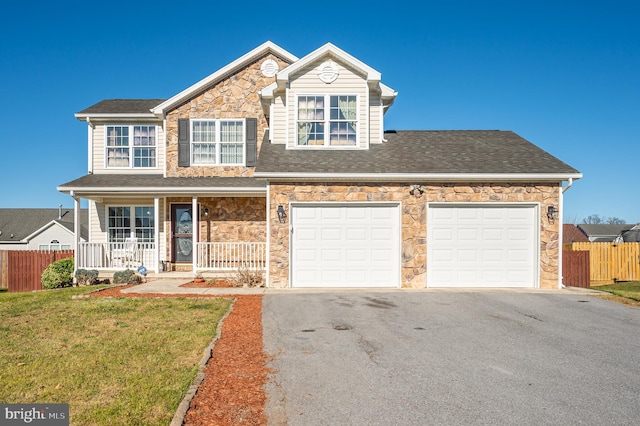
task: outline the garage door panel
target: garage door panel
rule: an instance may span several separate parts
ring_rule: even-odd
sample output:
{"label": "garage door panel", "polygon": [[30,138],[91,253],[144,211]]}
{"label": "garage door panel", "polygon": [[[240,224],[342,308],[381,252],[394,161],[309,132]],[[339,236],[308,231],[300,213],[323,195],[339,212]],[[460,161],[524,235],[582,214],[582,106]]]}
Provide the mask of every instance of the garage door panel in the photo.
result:
{"label": "garage door panel", "polygon": [[[292,287],[397,287],[399,283],[400,241],[399,210],[397,205],[351,205],[324,205],[292,206],[291,212],[292,236],[291,240],[292,266]],[[305,260],[312,257],[300,249],[315,251],[317,261],[311,265]],[[301,279],[300,272],[305,272],[305,278]],[[315,269],[314,276],[308,272]]]}
{"label": "garage door panel", "polygon": [[437,205],[429,207],[428,215],[427,274],[429,287],[534,287],[536,282],[536,249],[538,242],[536,230],[536,208],[532,205],[497,205],[493,206],[481,205]]}
{"label": "garage door panel", "polygon": [[320,249],[320,251],[321,255],[319,260],[322,262],[338,262],[342,259],[342,254],[340,249]]}
{"label": "garage door panel", "polygon": [[458,231],[456,235],[458,241],[477,241],[479,238],[479,233],[477,229],[473,228],[460,228],[462,229],[458,229]]}
{"label": "garage door panel", "polygon": [[497,242],[495,241],[502,242],[504,239],[504,230],[499,228],[484,228],[481,233],[482,235],[482,240],[485,242]]}

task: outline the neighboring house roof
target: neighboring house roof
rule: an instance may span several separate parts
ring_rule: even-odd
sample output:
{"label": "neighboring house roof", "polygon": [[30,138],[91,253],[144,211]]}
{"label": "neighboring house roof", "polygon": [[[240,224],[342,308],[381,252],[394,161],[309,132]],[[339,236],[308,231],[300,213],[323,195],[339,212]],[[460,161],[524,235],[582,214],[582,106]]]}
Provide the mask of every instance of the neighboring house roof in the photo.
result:
{"label": "neighboring house roof", "polygon": [[65,193],[76,192],[98,194],[120,193],[124,190],[129,193],[148,194],[187,193],[191,194],[220,193],[264,193],[266,189],[266,182],[249,177],[165,177],[159,174],[147,175],[101,174],[90,174],[64,184],[58,187],[58,191]]}
{"label": "neighboring house roof", "polygon": [[305,178],[334,179],[348,178],[382,180],[414,178],[431,179],[445,179],[449,181],[460,181],[472,179],[490,179],[496,181],[555,180],[582,177],[578,171],[511,131],[484,130],[474,131],[393,131],[385,132],[386,143],[371,144],[368,150],[287,149],[284,144],[262,143],[254,176],[270,178],[295,179]]}
{"label": "neighboring house roof", "polygon": [[151,113],[151,109],[164,102],[164,99],[109,99],[97,103],[75,114],[76,118],[80,119],[93,118],[100,118],[117,117],[125,115],[128,116],[136,116],[142,118],[155,118],[155,115]]}
{"label": "neighboring house roof", "polygon": [[576,242],[589,242],[588,238],[576,225],[572,224],[563,224],[563,244],[568,244]]}
{"label": "neighboring house roof", "polygon": [[634,226],[631,224],[580,224],[576,226],[581,229],[583,233],[589,237],[590,241],[595,242],[611,242],[615,240],[617,236],[621,234],[624,231],[631,229]]}
{"label": "neighboring house roof", "polygon": [[[23,242],[27,242],[32,236],[36,235],[53,223],[55,223],[73,232],[74,227],[73,218],[73,209],[62,209],[62,217],[59,218],[61,210],[48,208],[9,208],[7,209],[0,209],[0,243]],[[87,209],[81,209],[80,213],[81,225],[81,237],[86,240],[88,237],[87,227],[88,217]]]}
{"label": "neighboring house roof", "polygon": [[623,230],[619,236],[619,240],[621,240],[624,242],[640,242],[640,223],[634,226],[628,230]]}

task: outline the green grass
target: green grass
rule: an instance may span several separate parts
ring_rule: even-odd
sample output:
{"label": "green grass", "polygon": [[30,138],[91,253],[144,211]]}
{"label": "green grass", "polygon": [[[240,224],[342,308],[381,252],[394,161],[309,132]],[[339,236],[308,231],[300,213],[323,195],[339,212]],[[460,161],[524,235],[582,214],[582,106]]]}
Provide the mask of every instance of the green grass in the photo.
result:
{"label": "green grass", "polygon": [[71,425],[143,425],[169,424],[179,404],[195,376],[203,352],[214,336],[218,322],[228,310],[231,302],[227,299],[147,298],[107,298],[93,297],[72,299],[72,295],[86,292],[87,288],[71,288],[59,290],[30,293],[0,293],[0,403],[69,403]]}
{"label": "green grass", "polygon": [[640,301],[640,281],[632,281],[628,282],[619,282],[612,284],[593,286],[594,289],[607,292],[617,296],[623,297],[629,299],[636,301]]}

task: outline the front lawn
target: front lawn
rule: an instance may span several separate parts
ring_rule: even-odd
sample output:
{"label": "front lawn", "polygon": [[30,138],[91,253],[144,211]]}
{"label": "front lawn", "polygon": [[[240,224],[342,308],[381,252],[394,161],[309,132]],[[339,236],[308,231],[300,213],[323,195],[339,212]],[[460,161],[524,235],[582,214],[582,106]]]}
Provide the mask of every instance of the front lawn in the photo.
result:
{"label": "front lawn", "polygon": [[626,303],[637,306],[640,305],[640,281],[630,281],[628,282],[619,282],[612,284],[592,286],[593,289],[610,293],[616,297],[618,301],[625,301],[620,299],[626,299]]}
{"label": "front lawn", "polygon": [[0,293],[0,403],[70,403],[70,424],[137,425],[168,424],[196,374],[205,349],[215,335],[218,322],[228,310],[231,302],[227,299],[149,298],[111,298],[95,297],[72,299],[72,295],[86,292],[87,288],[71,288],[59,290],[30,293]]}

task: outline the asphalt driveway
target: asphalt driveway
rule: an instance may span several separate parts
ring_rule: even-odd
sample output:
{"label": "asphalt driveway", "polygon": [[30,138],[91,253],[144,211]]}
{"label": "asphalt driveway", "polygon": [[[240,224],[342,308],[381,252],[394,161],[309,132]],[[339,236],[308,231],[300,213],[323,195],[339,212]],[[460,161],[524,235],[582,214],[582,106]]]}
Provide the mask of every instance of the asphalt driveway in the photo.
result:
{"label": "asphalt driveway", "polygon": [[273,371],[267,388],[269,424],[310,425],[515,425],[571,425],[627,425],[640,423],[640,309],[623,306],[585,295],[498,291],[458,292],[352,292],[265,294],[263,301],[263,320],[265,351],[273,357],[269,364]]}

